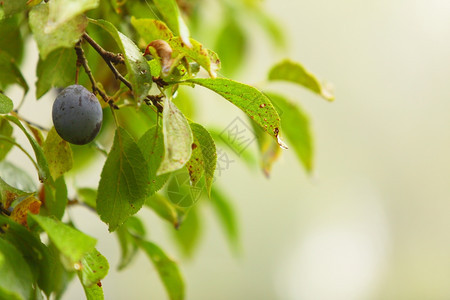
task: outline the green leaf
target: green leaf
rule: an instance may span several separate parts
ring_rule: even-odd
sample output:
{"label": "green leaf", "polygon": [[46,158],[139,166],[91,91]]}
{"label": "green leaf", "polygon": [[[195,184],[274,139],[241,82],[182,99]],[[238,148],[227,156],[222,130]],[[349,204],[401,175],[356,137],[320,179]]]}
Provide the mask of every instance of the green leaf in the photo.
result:
{"label": "green leaf", "polygon": [[31,195],[32,194],[18,189],[10,185],[0,177],[0,202],[5,209],[9,208],[11,204],[12,203],[16,200],[21,198],[23,199]]}
{"label": "green leaf", "polygon": [[77,271],[81,282],[84,287],[89,287],[93,285],[97,285],[97,283],[103,279],[107,274],[109,269],[109,265],[107,260],[101,253],[94,249],[83,257],[81,261],[81,270]]}
{"label": "green leaf", "polygon": [[208,72],[211,77],[215,78],[219,69],[221,68],[221,63],[217,54],[214,52],[203,47],[203,45],[195,40],[190,38],[190,40],[192,47],[188,47],[182,40],[180,37],[174,37],[168,41],[169,44],[174,51],[175,55],[181,54],[195,61]]}
{"label": "green leaf", "polygon": [[[225,134],[216,129],[212,129],[208,128],[208,130],[216,144],[219,144],[234,152],[239,154],[239,158],[243,160],[250,169],[254,169],[257,164],[257,159],[252,151],[247,146],[246,148],[240,147],[240,143],[237,143],[236,139],[233,140],[231,134]],[[229,160],[229,155],[226,150],[216,146],[217,150],[218,161],[225,160]]]}
{"label": "green leaf", "polygon": [[[0,135],[11,139],[14,140],[12,136],[13,130],[12,126],[10,125],[8,121],[2,118],[0,118]],[[6,156],[9,152],[13,146],[13,144],[11,143],[6,143],[2,142],[1,144],[0,142],[0,161],[4,160]]]}
{"label": "green leaf", "polygon": [[30,12],[29,19],[30,27],[33,33],[39,49],[40,57],[44,60],[54,50],[62,47],[69,48],[73,47],[79,40],[88,24],[87,19],[84,15],[80,15],[62,24],[56,29],[51,32],[48,31],[47,25],[49,21],[49,5],[45,4],[41,4],[34,7]]}
{"label": "green leaf", "polygon": [[122,270],[132,262],[135,257],[137,253],[138,247],[136,242],[135,237],[139,237],[141,238],[145,236],[145,228],[141,220],[133,216],[128,219],[116,232],[121,250],[121,257],[120,262],[118,266],[118,270]]}
{"label": "green leaf", "polygon": [[1,93],[0,94],[0,114],[6,114],[10,112],[13,108],[13,103],[11,99],[5,95]]}
{"label": "green leaf", "polygon": [[165,23],[155,19],[136,19],[133,15],[131,18],[131,23],[141,37],[142,37],[148,42],[155,40],[168,40],[172,38],[174,33],[170,30]]}
{"label": "green leaf", "polygon": [[211,187],[213,181],[217,160],[216,148],[213,139],[207,130],[199,124],[193,123],[190,124],[193,135],[194,141],[192,145],[192,155],[186,166],[188,170],[191,182],[195,187],[203,175],[205,175],[206,186],[208,193],[210,193]]}
{"label": "green leaf", "polygon": [[8,53],[4,51],[0,51],[0,90],[4,90],[5,88],[11,84],[18,84],[23,88],[25,93],[28,93],[29,88],[13,57],[11,57]]}
{"label": "green leaf", "polygon": [[54,299],[57,300],[62,299],[62,296],[68,285],[73,278],[75,274],[72,270],[68,271],[61,261],[61,254],[58,250],[53,243],[50,242],[48,247],[52,258],[53,258],[52,263],[48,268],[52,275],[51,282],[50,281],[51,287],[51,291],[53,291]]}
{"label": "green leaf", "polygon": [[195,208],[188,211],[177,231],[172,231],[172,232],[178,244],[183,252],[187,257],[191,257],[193,254],[199,241],[201,233],[201,228],[200,219],[197,211]]}
{"label": "green leaf", "polygon": [[221,190],[216,187],[214,187],[211,192],[211,203],[221,223],[227,237],[233,249],[237,252],[239,245],[239,235],[237,223],[235,213],[229,201],[227,196]]}
{"label": "green leaf", "polygon": [[273,101],[274,105],[282,111],[281,122],[283,133],[286,137],[293,148],[299,160],[304,166],[307,171],[311,171],[313,168],[313,159],[314,153],[312,135],[308,117],[299,106],[289,101],[281,95],[270,93],[265,94]]}
{"label": "green leaf", "polygon": [[256,139],[258,143],[258,149],[260,153],[260,163],[263,171],[266,176],[269,177],[273,164],[277,161],[281,154],[281,150],[275,142],[267,135],[264,132],[253,120],[250,120]]}
{"label": "green leaf", "polygon": [[54,279],[54,274],[52,274],[51,269],[54,259],[46,245],[42,243],[37,235],[31,232],[24,227],[16,223],[7,217],[0,215],[0,228],[8,228],[2,236],[2,237],[16,247],[21,253],[28,265],[35,281],[37,280],[39,286],[48,296],[52,291],[52,282]]}
{"label": "green leaf", "polygon": [[192,133],[188,122],[185,117],[170,99],[167,95],[164,99],[163,122],[163,131],[165,152],[163,160],[157,171],[157,175],[159,175],[177,170],[181,168],[186,164],[190,157],[193,149],[191,148],[193,141]]}
{"label": "green leaf", "polygon": [[183,279],[178,268],[177,264],[171,259],[155,244],[151,242],[145,241],[139,241],[138,244],[145,252],[153,263],[155,267],[158,272],[161,279],[171,300],[180,300],[184,299],[184,284]]}
{"label": "green leaf", "polygon": [[148,166],[137,144],[125,130],[119,127],[116,131],[113,145],[103,168],[99,185],[97,199],[97,210],[102,220],[109,225],[109,230],[114,231],[132,215],[136,213],[141,207],[144,204],[149,185],[148,178],[149,171]]}
{"label": "green leaf", "polygon": [[75,79],[76,65],[76,55],[74,49],[70,48],[61,48],[51,52],[45,60],[39,59],[36,73],[37,77],[36,88],[36,99],[40,98],[53,87],[65,87],[73,83]]}
{"label": "green leaf", "polygon": [[99,4],[99,0],[53,0],[49,2],[49,13],[47,26],[46,30],[51,32],[60,26],[76,17],[82,15],[85,11],[96,8]]}
{"label": "green leaf", "polygon": [[[28,192],[32,192],[37,190],[36,184],[30,176],[26,171],[7,161],[2,161],[0,164],[0,173],[3,177],[7,179],[8,184],[20,190]],[[1,150],[1,144],[0,147]],[[0,130],[1,132],[1,127]]]}
{"label": "green leaf", "polygon": [[[18,16],[0,20],[0,32],[2,33],[0,36],[0,50],[3,50],[8,53],[12,57],[13,57],[16,62],[20,62],[23,55],[24,44],[20,29],[20,24]],[[18,2],[17,0],[14,1]]]}
{"label": "green leaf", "polygon": [[96,285],[88,286],[84,286],[83,284],[83,286],[87,300],[102,300],[104,299],[103,290],[101,286]]}
{"label": "green leaf", "polygon": [[46,215],[50,216],[54,216],[56,218],[60,220],[63,216],[67,205],[68,200],[67,193],[67,187],[63,176],[61,176],[53,184],[45,183],[44,185],[45,197],[45,201],[44,206],[46,210]]}
{"label": "green leaf", "polygon": [[256,20],[260,23],[261,27],[265,30],[266,33],[271,39],[276,48],[282,49],[286,47],[286,38],[283,30],[277,22],[277,20],[275,20],[268,14],[264,10],[260,9],[252,10],[255,14]]}
{"label": "green leaf", "polygon": [[41,147],[36,141],[28,132],[24,127],[20,121],[15,117],[11,116],[7,115],[9,116],[4,116],[4,118],[11,122],[15,124],[23,131],[30,143],[34,151],[36,158],[38,166],[39,172],[39,178],[41,182],[43,182],[49,179],[51,180],[51,177],[47,162],[43,151]]}
{"label": "green leaf", "polygon": [[189,36],[190,36],[189,30],[184,21],[181,15],[176,0],[153,0],[153,4],[154,3],[161,14],[165,22],[168,26],[175,34],[175,35],[180,36],[182,41],[190,48],[192,46],[190,42]]}
{"label": "green leaf", "polygon": [[39,225],[47,234],[49,238],[63,255],[74,265],[80,262],[83,257],[88,253],[94,250],[97,241],[93,238],[53,218],[30,214],[29,217],[36,221]]}
{"label": "green leaf", "polygon": [[269,73],[268,78],[270,80],[280,80],[295,83],[304,87],[330,101],[334,101],[334,97],[333,93],[317,80],[315,76],[305,69],[301,64],[288,60],[284,60],[272,67]]}
{"label": "green leaf", "polygon": [[0,2],[0,8],[3,8],[5,18],[6,17],[8,17],[16,13],[23,11],[27,8],[27,0],[4,0]]}
{"label": "green leaf", "polygon": [[217,78],[215,79],[191,79],[186,81],[203,86],[217,93],[232,103],[243,111],[261,127],[266,132],[275,138],[280,146],[285,149],[286,147],[279,137],[280,125],[280,118],[278,114],[269,99],[256,88],[231,80],[223,78]]}
{"label": "green leaf", "polygon": [[171,201],[164,196],[160,194],[154,194],[154,195],[146,199],[145,205],[150,208],[161,218],[166,220],[170,223],[177,229],[181,223],[184,213],[180,209],[173,205]]}
{"label": "green leaf", "polygon": [[119,31],[110,22],[103,20],[91,20],[91,22],[101,27],[111,35],[114,39],[123,53],[125,58],[125,62],[128,72],[129,79],[133,89],[133,94],[136,100],[140,103],[147,96],[152,84],[152,78],[148,64],[143,55],[133,41]]}
{"label": "green leaf", "polygon": [[31,272],[27,263],[17,249],[6,241],[0,238],[0,299],[10,300],[23,299],[29,299],[32,292],[32,288],[33,280]]}
{"label": "green leaf", "polygon": [[88,188],[80,188],[77,190],[78,200],[80,200],[87,205],[95,209],[96,207],[97,190],[96,189]]}
{"label": "green leaf", "polygon": [[193,206],[197,203],[200,198],[205,187],[204,183],[201,181],[195,186],[191,184],[188,169],[184,168],[175,172],[174,172],[168,182],[166,190],[168,199],[178,208],[188,208]]}
{"label": "green leaf", "polygon": [[165,25],[165,24],[159,21],[151,19],[132,19],[132,24],[141,37],[142,37],[147,44],[157,39],[167,40],[173,51],[172,58],[180,59],[183,55],[197,62],[201,66],[214,78],[217,76],[217,72],[220,68],[221,64],[217,54],[203,47],[203,45],[194,39],[189,39],[190,43],[190,47],[180,36],[173,36],[173,34]]}
{"label": "green leaf", "polygon": [[156,192],[161,189],[168,179],[170,175],[165,174],[158,176],[156,175],[157,171],[160,166],[163,159],[164,153],[164,139],[161,127],[152,126],[139,140],[138,145],[149,167],[149,171],[148,180],[150,183],[150,187],[147,196],[151,196]]}
{"label": "green leaf", "polygon": [[[241,68],[244,61],[246,48],[247,48],[247,39],[244,32],[241,27],[234,17],[228,17],[224,25],[221,29],[217,36],[216,44],[214,49],[216,50],[221,60],[222,70],[227,74],[231,74]],[[230,45],[234,45],[231,48]]]}
{"label": "green leaf", "polygon": [[72,168],[73,163],[72,152],[69,143],[65,141],[59,136],[54,127],[52,127],[48,134],[43,147],[44,154],[47,160],[48,165],[52,178],[55,180],[68,171]]}

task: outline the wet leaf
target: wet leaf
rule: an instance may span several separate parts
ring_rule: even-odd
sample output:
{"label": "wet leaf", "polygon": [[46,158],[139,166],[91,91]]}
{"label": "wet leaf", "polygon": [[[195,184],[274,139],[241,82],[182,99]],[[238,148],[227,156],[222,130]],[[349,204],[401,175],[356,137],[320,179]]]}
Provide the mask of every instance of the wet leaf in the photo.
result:
{"label": "wet leaf", "polygon": [[147,164],[137,144],[125,130],[119,127],[116,131],[113,145],[109,153],[101,174],[97,197],[97,211],[103,221],[109,225],[109,230],[114,231],[132,215],[138,211],[144,203],[149,186],[148,177],[149,172]]}
{"label": "wet leaf", "polygon": [[333,93],[317,80],[315,76],[305,69],[301,64],[289,60],[285,60],[272,67],[270,71],[268,76],[269,80],[280,80],[295,83],[304,87],[318,94],[327,100],[332,101],[335,99]]}
{"label": "wet leaf", "polygon": [[162,281],[171,300],[180,300],[184,299],[184,284],[183,279],[178,268],[177,264],[164,253],[162,249],[152,242],[144,241],[139,240],[138,244],[145,252],[153,263]]}
{"label": "wet leaf", "polygon": [[284,148],[286,147],[279,137],[280,125],[280,118],[278,114],[268,98],[255,88],[235,81],[223,78],[217,78],[215,79],[191,79],[187,81],[207,88],[217,93],[232,103],[243,111],[253,120],[266,132],[276,139],[279,145]]}
{"label": "wet leaf", "polygon": [[97,240],[77,230],[72,227],[52,218],[38,215],[29,215],[33,220],[37,222],[42,229],[46,232],[49,238],[59,251],[74,265],[79,262],[85,255],[94,250]]}
{"label": "wet leaf", "polygon": [[68,171],[72,168],[73,163],[72,152],[69,143],[65,141],[59,136],[54,127],[52,127],[48,134],[43,147],[44,154],[47,159],[49,169],[53,179],[55,180]]}
{"label": "wet leaf", "polygon": [[192,123],[190,124],[193,135],[194,141],[192,145],[192,155],[186,166],[188,170],[192,185],[197,185],[203,175],[205,176],[206,186],[208,193],[210,193],[211,187],[213,181],[215,168],[216,168],[217,157],[215,144],[211,136],[207,130],[199,124]]}
{"label": "wet leaf", "polygon": [[168,97],[164,97],[163,125],[164,146],[165,148],[164,157],[156,174],[159,175],[177,170],[181,168],[186,164],[190,157],[192,152],[191,146],[193,141],[192,133],[188,122],[182,113]]}
{"label": "wet leaf", "polygon": [[150,72],[150,69],[143,55],[133,41],[119,31],[110,22],[103,20],[91,20],[90,21],[106,30],[114,39],[123,53],[125,58],[125,63],[127,67],[129,80],[130,80],[133,90],[133,94],[136,100],[140,103],[146,97],[151,87],[152,81],[152,76]]}
{"label": "wet leaf", "polygon": [[47,26],[49,19],[49,5],[45,4],[34,6],[30,12],[29,19],[30,27],[38,46],[41,58],[45,60],[50,53],[54,50],[62,47],[69,48],[73,47],[79,40],[88,24],[87,19],[84,15],[80,15],[70,20],[63,23],[51,32],[48,31]]}

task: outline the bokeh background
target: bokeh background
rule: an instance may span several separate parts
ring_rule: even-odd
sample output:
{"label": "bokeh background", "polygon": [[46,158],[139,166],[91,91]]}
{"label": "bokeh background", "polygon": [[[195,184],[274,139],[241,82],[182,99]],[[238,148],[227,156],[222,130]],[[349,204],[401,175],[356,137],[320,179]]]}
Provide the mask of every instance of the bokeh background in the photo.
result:
{"label": "bokeh background", "polygon": [[[139,214],[147,224],[151,239],[159,244],[180,262],[187,286],[187,300],[260,299],[312,300],[417,299],[450,300],[450,41],[450,2],[445,0],[346,1],[266,0],[264,6],[285,28],[289,46],[288,52],[277,52],[269,46],[261,29],[249,22],[247,30],[251,37],[251,52],[237,78],[242,81],[257,84],[263,81],[270,66],[287,56],[303,64],[316,75],[333,83],[336,91],[336,102],[329,103],[302,89],[286,84],[271,85],[266,88],[281,90],[309,114],[312,123],[316,151],[314,174],[306,174],[291,151],[286,150],[268,180],[261,172],[250,171],[236,159],[216,182],[226,190],[236,210],[240,230],[241,252],[237,255],[233,254],[214,215],[208,206],[202,207],[202,237],[193,257],[188,259],[183,257],[164,224],[151,212],[143,210]],[[130,268],[121,272],[115,271],[120,255],[116,238],[107,233],[107,227],[90,212],[82,208],[72,208],[69,214],[81,229],[99,239],[98,249],[110,260],[111,272],[103,282],[106,299],[167,299],[166,295],[155,270],[145,255],[139,255]],[[242,114],[228,103],[206,91],[198,91],[198,106],[201,113],[197,121],[223,128]],[[43,125],[48,125],[53,94],[37,103],[31,99],[23,109],[23,114]],[[76,183],[95,187],[103,162],[99,162]],[[35,81],[37,50],[24,61],[25,76],[30,83]],[[64,299],[80,299],[84,297],[81,285],[75,280],[68,289]],[[208,0],[208,4],[214,13],[214,0]],[[37,48],[30,42],[31,49]]]}

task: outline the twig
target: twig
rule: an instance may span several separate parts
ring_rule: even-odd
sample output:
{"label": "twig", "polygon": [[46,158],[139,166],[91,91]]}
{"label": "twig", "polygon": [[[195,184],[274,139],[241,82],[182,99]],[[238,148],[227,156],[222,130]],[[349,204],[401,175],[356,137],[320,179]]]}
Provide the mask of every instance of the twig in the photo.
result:
{"label": "twig", "polygon": [[112,63],[116,64],[123,63],[124,63],[124,59],[122,55],[121,54],[117,54],[107,51],[104,49],[98,44],[86,33],[85,32],[82,36],[99,54],[103,59],[111,70],[117,79],[121,81],[131,90],[132,90],[132,86],[130,82],[122,76]]}
{"label": "twig", "polygon": [[97,93],[101,96],[103,100],[115,109],[119,108],[114,104],[113,100],[100,89],[98,87],[94,77],[89,66],[83,50],[81,46],[81,42],[79,42],[75,45],[75,49],[77,56],[77,64],[80,63],[83,67],[91,82],[92,88],[94,94]]}
{"label": "twig", "polygon": [[161,113],[163,112],[163,107],[160,102],[161,102],[163,96],[159,95],[148,95],[144,100],[144,101],[147,105],[151,105],[151,104],[155,106],[156,107],[158,112]]}

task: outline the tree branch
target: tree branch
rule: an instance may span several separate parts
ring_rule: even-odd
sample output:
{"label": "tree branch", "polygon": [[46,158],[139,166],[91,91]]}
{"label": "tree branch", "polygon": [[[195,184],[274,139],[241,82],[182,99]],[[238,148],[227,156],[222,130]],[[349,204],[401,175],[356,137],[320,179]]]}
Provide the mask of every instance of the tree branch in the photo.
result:
{"label": "tree branch", "polygon": [[77,56],[77,65],[80,64],[82,65],[91,82],[92,88],[94,94],[97,93],[101,96],[103,100],[115,109],[119,108],[115,105],[113,100],[102,90],[98,88],[95,78],[94,78],[85,56],[84,51],[81,46],[81,41],[80,41],[75,45],[75,49]]}
{"label": "tree branch", "polygon": [[122,54],[117,54],[107,51],[104,49],[97,43],[85,32],[82,36],[99,54],[103,59],[111,70],[117,79],[121,81],[131,90],[132,90],[132,86],[130,82],[121,75],[119,71],[115,68],[114,64],[124,63],[124,59]]}

